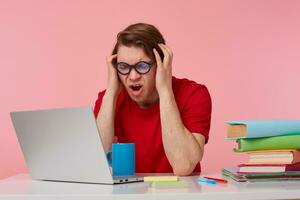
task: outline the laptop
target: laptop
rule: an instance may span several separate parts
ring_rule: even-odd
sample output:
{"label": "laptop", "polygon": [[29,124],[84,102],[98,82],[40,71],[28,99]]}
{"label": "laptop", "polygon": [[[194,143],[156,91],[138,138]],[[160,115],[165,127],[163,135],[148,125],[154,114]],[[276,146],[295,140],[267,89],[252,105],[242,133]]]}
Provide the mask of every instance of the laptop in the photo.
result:
{"label": "laptop", "polygon": [[134,182],[143,181],[143,177],[134,176],[126,177],[113,177],[108,164],[93,111],[91,107],[80,107],[76,108],[68,108],[30,111],[11,112],[11,117],[19,143],[21,148],[32,179],[43,180],[91,183],[110,184]]}

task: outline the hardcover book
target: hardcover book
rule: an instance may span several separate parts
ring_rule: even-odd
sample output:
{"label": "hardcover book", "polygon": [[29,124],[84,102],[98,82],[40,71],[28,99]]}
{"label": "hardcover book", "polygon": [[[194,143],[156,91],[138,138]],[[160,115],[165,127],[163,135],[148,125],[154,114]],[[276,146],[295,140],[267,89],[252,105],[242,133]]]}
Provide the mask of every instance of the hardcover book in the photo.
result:
{"label": "hardcover book", "polygon": [[299,171],[300,173],[300,163],[295,163],[297,164],[244,164],[238,165],[239,169],[238,172],[241,173],[277,173],[291,171]]}
{"label": "hardcover book", "polygon": [[238,146],[238,147],[234,149],[234,151],[239,152],[251,151],[260,150],[268,150],[289,149],[296,149],[300,150],[300,135],[287,135],[283,136],[272,137],[262,138],[257,138],[239,139],[237,140]]}
{"label": "hardcover book", "polygon": [[245,181],[254,182],[259,182],[278,181],[288,181],[290,180],[297,181],[295,180],[300,181],[300,172],[296,171],[292,171],[276,173],[240,173],[238,172],[238,168],[237,166],[233,166],[231,167],[227,167],[223,168],[222,173],[225,176],[227,176],[231,178],[236,181],[241,182],[247,182]]}
{"label": "hardcover book", "polygon": [[249,158],[248,163],[251,164],[294,164],[300,162],[300,151],[293,149],[284,149],[282,150],[267,150],[257,151],[253,151],[245,152],[248,154]]}
{"label": "hardcover book", "polygon": [[240,121],[233,121],[225,122],[228,124],[227,133],[227,139],[251,138],[268,137],[284,135],[300,134],[300,120],[242,120]]}

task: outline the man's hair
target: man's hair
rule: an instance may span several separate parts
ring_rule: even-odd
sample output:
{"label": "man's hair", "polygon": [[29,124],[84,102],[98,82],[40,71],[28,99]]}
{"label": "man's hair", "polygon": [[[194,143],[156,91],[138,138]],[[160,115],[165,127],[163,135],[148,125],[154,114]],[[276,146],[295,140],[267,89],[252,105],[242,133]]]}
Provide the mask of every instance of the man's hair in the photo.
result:
{"label": "man's hair", "polygon": [[112,54],[117,54],[118,49],[120,45],[123,45],[129,47],[133,46],[136,47],[142,48],[147,56],[155,63],[156,61],[155,56],[153,52],[153,48],[155,48],[158,52],[162,60],[163,60],[163,53],[157,43],[161,43],[165,44],[165,41],[162,35],[158,29],[154,26],[149,24],[143,23],[137,23],[129,26],[122,31],[118,33],[117,37],[117,41],[114,47]]}

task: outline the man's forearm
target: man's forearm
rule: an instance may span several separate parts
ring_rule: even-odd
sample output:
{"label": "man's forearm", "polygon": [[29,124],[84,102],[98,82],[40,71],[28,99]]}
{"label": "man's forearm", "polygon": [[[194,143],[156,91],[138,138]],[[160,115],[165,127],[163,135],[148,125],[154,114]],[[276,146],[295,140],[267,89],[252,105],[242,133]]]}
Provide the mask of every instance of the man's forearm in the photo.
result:
{"label": "man's forearm", "polygon": [[185,175],[190,174],[193,170],[196,164],[201,160],[203,152],[199,144],[195,138],[185,127],[182,121],[175,99],[173,91],[160,94],[160,111],[162,131],[162,137],[164,149],[166,153],[168,159],[170,163],[173,168],[174,173],[181,175]]}
{"label": "man's forearm", "polygon": [[101,107],[98,115],[97,122],[98,126],[100,130],[100,134],[102,142],[103,143],[105,152],[109,151],[114,140],[114,119],[115,107],[117,98],[114,94],[109,91],[106,91],[102,101]]}

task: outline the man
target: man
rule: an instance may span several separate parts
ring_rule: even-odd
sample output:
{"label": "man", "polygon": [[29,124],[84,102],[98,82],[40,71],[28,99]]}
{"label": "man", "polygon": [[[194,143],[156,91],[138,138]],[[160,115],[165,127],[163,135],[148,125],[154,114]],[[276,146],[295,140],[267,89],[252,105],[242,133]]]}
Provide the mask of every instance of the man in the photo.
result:
{"label": "man", "polygon": [[173,172],[177,175],[188,175],[194,172],[200,172],[200,164],[204,151],[204,145],[208,140],[211,115],[211,101],[209,93],[205,86],[186,79],[178,79],[172,76],[172,62],[173,54],[158,29],[151,25],[142,23],[131,25],[119,33],[112,55],[107,58],[108,74],[108,82],[107,89],[99,93],[94,110],[105,151],[110,150],[112,143],[116,141],[122,143],[130,142],[136,144],[136,173],[152,173]]}

